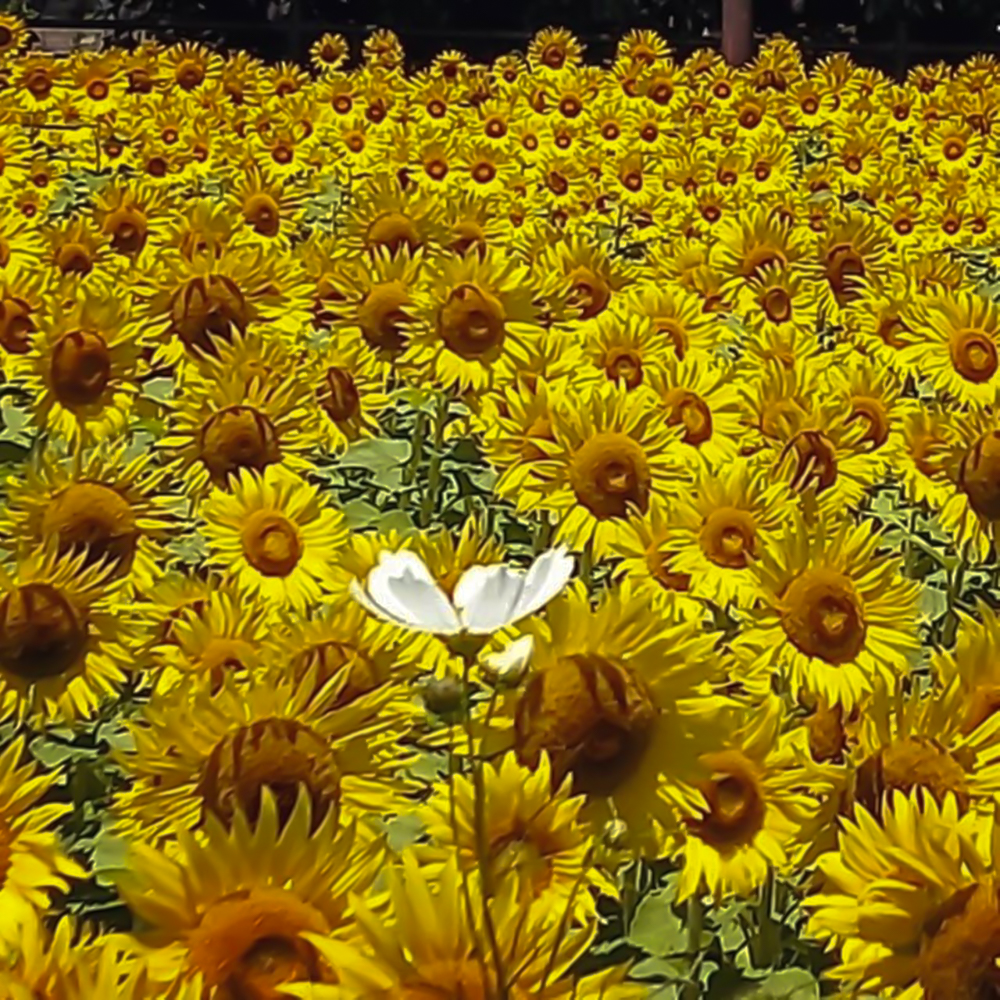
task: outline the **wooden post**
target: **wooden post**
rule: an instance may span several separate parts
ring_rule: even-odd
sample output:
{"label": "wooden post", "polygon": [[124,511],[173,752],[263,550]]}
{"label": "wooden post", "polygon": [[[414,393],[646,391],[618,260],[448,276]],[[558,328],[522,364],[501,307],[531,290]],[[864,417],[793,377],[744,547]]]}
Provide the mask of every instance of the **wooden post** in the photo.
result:
{"label": "wooden post", "polygon": [[752,0],[722,0],[722,51],[725,58],[731,65],[740,66],[748,62],[753,55],[753,17]]}

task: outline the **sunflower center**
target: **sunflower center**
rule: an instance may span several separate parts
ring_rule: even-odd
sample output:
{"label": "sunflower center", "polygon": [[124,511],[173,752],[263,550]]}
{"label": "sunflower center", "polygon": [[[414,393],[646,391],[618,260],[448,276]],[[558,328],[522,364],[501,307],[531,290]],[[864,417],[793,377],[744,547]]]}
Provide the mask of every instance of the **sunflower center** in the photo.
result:
{"label": "sunflower center", "polygon": [[642,360],[636,351],[626,348],[613,348],[606,357],[605,370],[608,379],[612,381],[621,381],[629,390],[634,389],[641,385],[643,380],[643,369]]}
{"label": "sunflower center", "polygon": [[301,792],[308,794],[312,808],[311,816],[314,828],[322,822],[329,810],[338,806],[341,792],[341,776],[331,744],[305,726],[288,719],[271,718],[255,722],[230,733],[214,747],[204,764],[197,788],[206,813],[213,813],[226,823],[231,822],[238,807],[252,823],[256,823],[260,810],[262,789],[266,787],[273,793],[281,825],[287,821]]}
{"label": "sunflower center", "polygon": [[90,253],[84,245],[76,242],[69,242],[59,247],[56,256],[56,263],[62,274],[73,274],[86,275],[90,273],[93,267],[93,263]]}
{"label": "sunflower center", "polygon": [[541,57],[541,62],[550,69],[560,69],[566,61],[566,52],[562,45],[555,43],[549,43],[543,50]]}
{"label": "sunflower center", "polygon": [[374,285],[358,307],[357,315],[362,334],[369,345],[373,348],[397,353],[406,347],[406,325],[410,319],[404,309],[410,304],[410,298],[405,285],[400,281],[394,280]]}
{"label": "sunflower center", "polygon": [[569,284],[569,302],[580,310],[579,315],[581,319],[590,319],[604,311],[610,302],[612,292],[610,287],[603,277],[590,268],[581,265],[573,269],[567,276]]}
{"label": "sunflower center", "polygon": [[759,278],[764,269],[771,266],[784,266],[787,262],[785,257],[781,250],[769,244],[763,244],[749,248],[745,254],[741,264],[741,272],[747,280]]}
{"label": "sunflower center", "polygon": [[866,760],[858,770],[856,792],[857,799],[874,815],[878,815],[885,794],[897,789],[907,794],[919,787],[931,794],[940,805],[948,793],[955,796],[961,811],[967,811],[969,804],[969,793],[966,772],[959,762],[934,740],[913,736],[897,739]]}
{"label": "sunflower center", "polygon": [[754,519],[750,512],[730,507],[724,507],[713,511],[704,521],[700,536],[700,543],[705,556],[715,564],[726,568],[737,569],[747,568],[748,557],[753,557],[756,551],[756,527]]}
{"label": "sunflower center", "polygon": [[47,538],[56,538],[60,553],[86,551],[85,565],[108,561],[122,569],[127,568],[135,553],[139,535],[134,513],[128,501],[115,490],[98,483],[80,482],[69,486],[53,498],[46,507],[42,519],[42,534]]}
{"label": "sunflower center", "polygon": [[857,251],[849,244],[832,247],[826,256],[825,273],[828,281],[838,300],[851,301],[859,296],[858,286],[866,274],[864,261]]}
{"label": "sunflower center", "polygon": [[279,986],[292,981],[319,981],[321,964],[314,950],[301,936],[304,931],[323,935],[329,932],[328,923],[319,911],[290,891],[278,888],[255,888],[237,892],[218,900],[207,908],[198,926],[189,932],[187,942],[192,966],[203,974],[205,986],[229,1000],[280,1000]]}
{"label": "sunflower center", "polygon": [[805,430],[796,434],[784,450],[795,458],[795,467],[791,482],[792,490],[803,491],[813,486],[817,496],[834,485],[837,479],[838,467],[835,449],[831,441],[820,430]]}
{"label": "sunflower center", "polygon": [[347,422],[360,413],[360,393],[350,372],[345,369],[337,367],[329,367],[326,372],[318,395],[318,401],[331,420],[337,423]]}
{"label": "sunflower center", "polygon": [[945,158],[951,161],[960,159],[964,153],[966,147],[964,141],[957,137],[949,138],[943,145],[942,151]]}
{"label": "sunflower center", "polygon": [[517,706],[515,717],[515,730],[518,752],[525,763],[531,764],[542,750],[552,755],[554,767],[561,774],[572,773],[574,792],[601,795],[611,794],[632,774],[645,752],[658,713],[651,694],[642,682],[623,665],[594,654],[580,654],[559,659],[554,665],[532,678]]}
{"label": "sunflower center", "polygon": [[422,243],[413,219],[400,212],[390,212],[377,217],[368,227],[364,242],[367,250],[377,246],[386,247],[391,254],[395,254],[404,245],[413,253]]}
{"label": "sunflower center", "polygon": [[242,531],[242,546],[247,561],[265,577],[285,577],[292,573],[298,564],[302,554],[301,540],[295,524],[281,514],[264,510],[251,513]]}
{"label": "sunflower center", "polygon": [[707,811],[699,819],[686,819],[686,824],[694,835],[719,851],[729,851],[750,843],[763,827],[765,816],[765,803],[759,767],[740,751],[722,751],[703,756],[702,762],[714,774],[711,779],[698,785],[706,801]]}
{"label": "sunflower center", "polygon": [[87,642],[87,625],[65,595],[55,586],[45,583],[28,583],[5,595],[0,602],[0,666],[24,681],[31,683],[59,676],[72,668],[85,651]]}
{"label": "sunflower center", "polygon": [[844,723],[842,705],[831,706],[821,705],[806,721],[809,751],[813,759],[820,763],[829,762],[842,763],[847,745],[847,735]]}
{"label": "sunflower center", "polygon": [[[416,981],[400,987],[392,993],[394,1000],[489,1000],[497,993],[484,966],[480,961],[470,959],[449,959],[420,961]],[[520,1000],[517,988],[511,988],[511,997]]]}
{"label": "sunflower center", "polygon": [[885,445],[889,438],[891,428],[884,404],[878,398],[863,396],[854,396],[851,401],[852,411],[847,423],[858,423],[864,427],[864,433],[858,438],[858,444],[869,444],[874,451]]}
{"label": "sunflower center", "polygon": [[959,484],[967,495],[970,505],[977,514],[989,521],[1000,520],[1000,432],[994,431],[979,439],[965,455],[962,460],[959,471]]}
{"label": "sunflower center", "polygon": [[475,246],[484,252],[486,248],[486,235],[481,225],[472,220],[460,220],[453,228],[453,240],[450,247],[454,252],[463,255]]}
{"label": "sunflower center", "polygon": [[147,239],[148,228],[145,216],[134,207],[124,206],[110,213],[104,221],[104,231],[111,235],[111,246],[118,254],[133,254],[142,249]]}
{"label": "sunflower center", "polygon": [[97,332],[75,331],[66,334],[59,339],[53,350],[50,363],[50,376],[53,390],[60,403],[67,406],[85,406],[97,402],[110,382],[112,364],[110,352],[104,339]]}
{"label": "sunflower center", "polygon": [[245,406],[233,406],[221,410],[209,418],[201,428],[200,457],[215,485],[225,488],[231,475],[244,468],[262,473],[267,466],[279,462],[281,455],[276,430],[268,417],[253,407]]}
{"label": "sunflower center", "polygon": [[249,642],[233,637],[222,635],[211,638],[201,651],[193,665],[197,673],[209,679],[214,691],[223,684],[226,675],[245,673],[253,666],[257,658],[257,651]]}
{"label": "sunflower center", "polygon": [[1000,903],[996,885],[991,881],[961,889],[945,902],[926,928],[919,955],[919,982],[926,1000],[987,1000],[1000,994],[1000,973],[996,964],[1000,954]]}
{"label": "sunflower center", "polygon": [[961,728],[962,735],[969,735],[1000,710],[1000,685],[984,685],[976,688],[970,696],[964,722]]}
{"label": "sunflower center", "polygon": [[818,568],[801,571],[789,584],[781,597],[779,611],[783,628],[790,642],[806,656],[816,657],[834,666],[853,661],[864,647],[867,629],[863,606],[850,578],[832,569]]}
{"label": "sunflower center", "polygon": [[228,343],[232,341],[234,332],[244,333],[251,317],[245,297],[234,281],[222,275],[193,278],[174,295],[171,305],[172,332],[179,337],[187,349],[197,354],[218,355],[213,339],[218,338]]}
{"label": "sunflower center", "polygon": [[244,218],[258,234],[267,237],[273,237],[277,235],[280,229],[280,209],[274,198],[265,192],[258,192],[248,198],[243,209]]}
{"label": "sunflower center", "polygon": [[689,346],[689,336],[683,325],[675,320],[667,318],[654,318],[654,322],[657,332],[662,334],[670,340],[675,354],[678,360],[683,360],[687,353]]}
{"label": "sunflower center", "polygon": [[501,301],[487,291],[470,282],[455,287],[438,313],[438,328],[440,336],[450,351],[466,360],[477,360],[499,348],[503,344],[506,334],[505,323],[506,315]]}
{"label": "sunflower center", "polygon": [[770,321],[774,323],[784,323],[790,321],[792,314],[792,303],[788,292],[782,288],[772,288],[765,293],[761,301],[761,306]]}
{"label": "sunflower center", "polygon": [[8,27],[4,25],[0,25],[0,51],[4,50],[11,45],[14,39],[13,31]]}
{"label": "sunflower center", "polygon": [[46,69],[39,67],[29,72],[25,81],[25,88],[38,100],[44,100],[48,98],[51,92],[53,85],[53,80],[50,74]]}
{"label": "sunflower center", "polygon": [[18,298],[1,298],[0,303],[0,345],[11,354],[26,354],[30,349],[30,336],[36,329],[32,316],[32,309],[28,303]]}
{"label": "sunflower center", "polygon": [[667,421],[668,426],[680,426],[684,428],[681,439],[684,443],[694,447],[698,447],[711,439],[713,431],[713,422],[711,410],[703,398],[693,391],[680,387],[674,387],[666,392],[663,398],[664,405],[668,412]]}
{"label": "sunflower center", "polygon": [[651,477],[648,460],[641,446],[629,436],[615,432],[600,432],[583,443],[573,456],[570,466],[570,482],[578,501],[598,519],[623,518],[628,516],[630,504],[643,512],[648,510],[651,487]]}
{"label": "sunflower center", "polygon": [[191,60],[184,60],[178,67],[175,74],[175,80],[182,89],[187,90],[192,90],[196,88],[204,81],[205,75],[204,67],[198,62]]}
{"label": "sunflower center", "polygon": [[955,370],[965,380],[978,384],[989,381],[996,373],[998,368],[998,354],[996,345],[992,337],[986,331],[975,329],[962,329],[953,332],[949,339],[949,346],[952,363]]}

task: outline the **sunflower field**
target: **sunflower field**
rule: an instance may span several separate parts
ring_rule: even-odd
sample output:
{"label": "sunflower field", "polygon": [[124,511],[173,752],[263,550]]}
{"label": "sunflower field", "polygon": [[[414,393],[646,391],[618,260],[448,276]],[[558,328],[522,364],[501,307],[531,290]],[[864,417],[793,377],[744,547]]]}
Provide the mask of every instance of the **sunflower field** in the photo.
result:
{"label": "sunflower field", "polygon": [[902,83],[837,53],[808,67],[794,43],[774,37],[741,69],[706,48],[681,59],[652,31],[627,33],[609,66],[592,66],[570,31],[547,28],[526,49],[479,66],[455,50],[412,70],[392,32],[375,31],[354,61],[343,37],[321,37],[306,67],[183,42],[57,56],[31,47],[23,21],[0,19],[0,1000],[574,1000],[988,999],[1000,996],[1000,260],[1000,62],[989,56],[916,67]]}

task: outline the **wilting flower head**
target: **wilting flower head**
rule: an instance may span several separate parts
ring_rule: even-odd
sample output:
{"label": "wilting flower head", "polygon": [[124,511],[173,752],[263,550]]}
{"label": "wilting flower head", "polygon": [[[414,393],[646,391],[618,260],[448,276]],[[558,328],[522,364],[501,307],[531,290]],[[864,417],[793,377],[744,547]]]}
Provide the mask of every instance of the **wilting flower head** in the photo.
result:
{"label": "wilting flower head", "polygon": [[538,557],[527,571],[500,564],[471,566],[457,581],[451,600],[442,590],[423,561],[411,551],[383,552],[362,586],[354,580],[350,590],[355,599],[373,615],[406,628],[442,635],[474,634],[487,635],[536,612],[562,591],[573,571],[573,559],[564,548],[555,548]]}

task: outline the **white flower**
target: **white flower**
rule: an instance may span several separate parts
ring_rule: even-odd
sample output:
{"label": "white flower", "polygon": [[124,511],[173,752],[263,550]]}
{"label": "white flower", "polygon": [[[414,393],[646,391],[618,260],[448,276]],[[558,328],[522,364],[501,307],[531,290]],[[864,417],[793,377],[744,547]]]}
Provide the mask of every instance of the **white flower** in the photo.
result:
{"label": "white flower", "polygon": [[462,575],[454,589],[454,597],[451,601],[439,587],[425,564],[415,553],[405,550],[381,553],[378,564],[371,570],[363,586],[352,580],[351,594],[372,615],[410,629],[442,635],[490,634],[538,611],[563,589],[574,571],[573,558],[561,547],[539,556],[527,571],[500,564],[472,566]]}

